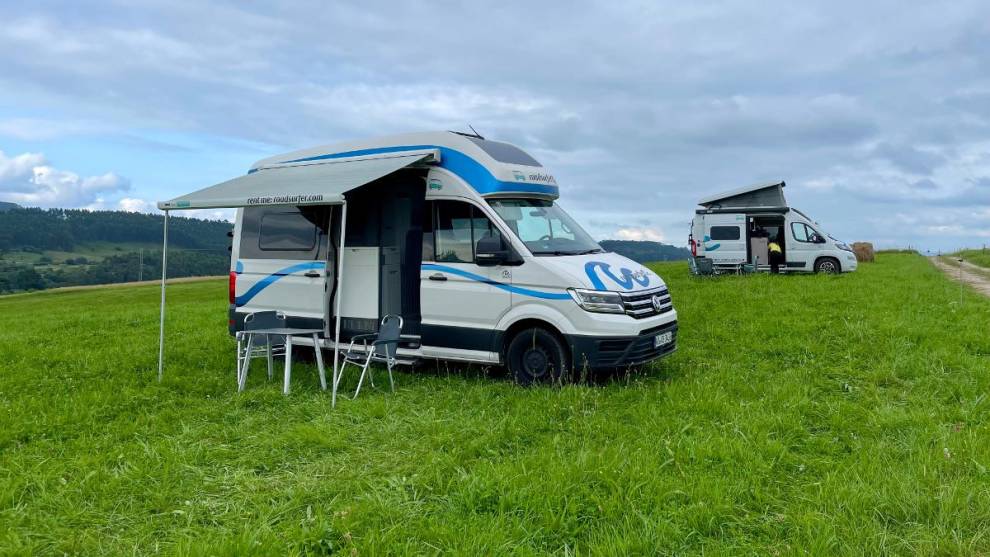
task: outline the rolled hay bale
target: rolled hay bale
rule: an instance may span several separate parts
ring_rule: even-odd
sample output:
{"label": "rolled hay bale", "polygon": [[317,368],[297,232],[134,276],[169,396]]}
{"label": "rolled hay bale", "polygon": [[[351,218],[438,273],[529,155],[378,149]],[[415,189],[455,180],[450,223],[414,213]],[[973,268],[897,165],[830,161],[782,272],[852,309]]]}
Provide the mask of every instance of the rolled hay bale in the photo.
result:
{"label": "rolled hay bale", "polygon": [[857,261],[862,262],[874,262],[875,258],[874,246],[869,242],[854,242],[851,246],[855,254]]}

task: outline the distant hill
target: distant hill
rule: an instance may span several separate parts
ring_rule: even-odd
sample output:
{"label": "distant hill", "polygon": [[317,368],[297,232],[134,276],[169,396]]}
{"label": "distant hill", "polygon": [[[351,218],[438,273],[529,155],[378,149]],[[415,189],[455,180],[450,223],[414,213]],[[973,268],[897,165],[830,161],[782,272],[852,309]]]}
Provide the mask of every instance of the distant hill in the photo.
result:
{"label": "distant hill", "polygon": [[679,260],[687,260],[690,256],[690,251],[686,248],[679,247],[652,241],[608,240],[603,240],[598,243],[607,251],[614,252],[641,263],[658,261]]}
{"label": "distant hill", "polygon": [[[162,241],[163,216],[121,211],[93,211],[73,209],[55,209],[21,208],[17,206],[7,209],[0,223],[0,250],[17,250],[26,248],[71,251],[78,245],[90,242],[115,242],[120,243],[137,242],[158,244]],[[214,249],[226,249],[228,244],[226,233],[233,228],[231,223],[223,221],[211,221],[171,216],[169,223],[169,245],[187,248]]]}
{"label": "distant hill", "polygon": [[20,208],[19,204],[4,201],[0,201],[0,213],[8,210]]}
{"label": "distant hill", "polygon": [[[5,293],[65,286],[115,283],[155,278],[161,275],[161,249],[163,216],[119,211],[90,211],[82,210],[23,208],[5,202],[0,207],[3,215],[0,219],[0,293]],[[169,277],[221,275],[229,270],[228,233],[232,228],[231,223],[224,221],[210,221],[172,216],[169,220]]]}

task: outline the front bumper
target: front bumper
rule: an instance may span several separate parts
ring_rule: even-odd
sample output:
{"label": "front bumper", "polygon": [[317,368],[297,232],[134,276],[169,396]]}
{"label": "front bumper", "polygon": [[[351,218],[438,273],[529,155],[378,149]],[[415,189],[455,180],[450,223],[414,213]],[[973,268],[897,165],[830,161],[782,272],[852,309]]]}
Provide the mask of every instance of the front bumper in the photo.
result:
{"label": "front bumper", "polygon": [[[641,365],[670,354],[676,350],[678,324],[674,321],[663,325],[643,330],[636,336],[608,337],[598,337],[578,335],[568,335],[567,340],[571,349],[573,368],[577,370],[603,370],[623,368]],[[668,331],[673,332],[671,343],[658,347],[653,346],[655,335]]]}

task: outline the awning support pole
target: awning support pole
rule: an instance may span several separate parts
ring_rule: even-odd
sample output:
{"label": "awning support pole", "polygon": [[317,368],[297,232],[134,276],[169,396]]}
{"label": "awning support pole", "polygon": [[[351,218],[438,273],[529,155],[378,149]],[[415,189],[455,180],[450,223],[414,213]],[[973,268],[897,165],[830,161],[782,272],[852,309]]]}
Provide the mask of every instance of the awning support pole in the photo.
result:
{"label": "awning support pole", "polygon": [[163,379],[164,345],[165,304],[166,290],[167,264],[168,225],[169,210],[164,210],[163,238],[162,269],[161,288],[160,322],[159,346],[158,379],[160,383]]}
{"label": "awning support pole", "polygon": [[335,407],[337,395],[338,383],[340,379],[339,374],[338,359],[341,328],[341,300],[343,293],[343,277],[347,209],[346,199],[342,205],[340,231],[340,243],[338,251],[338,263],[336,271],[337,279],[337,289],[335,293],[335,318],[336,322],[335,329],[334,352],[333,380],[332,391],[332,408]]}

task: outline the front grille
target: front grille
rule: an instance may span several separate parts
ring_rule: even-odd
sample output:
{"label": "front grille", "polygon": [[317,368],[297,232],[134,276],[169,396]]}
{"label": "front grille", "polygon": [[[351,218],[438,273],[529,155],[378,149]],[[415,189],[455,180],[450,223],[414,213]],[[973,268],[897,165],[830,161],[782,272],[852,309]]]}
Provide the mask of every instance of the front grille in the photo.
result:
{"label": "front grille", "polygon": [[[671,298],[668,290],[665,286],[659,288],[634,292],[621,292],[625,313],[637,319],[644,318],[669,312],[673,309]],[[660,309],[658,310],[654,307],[653,302],[654,296],[659,297]]]}
{"label": "front grille", "polygon": [[[670,323],[660,326],[641,331],[639,335],[631,338],[602,340],[598,341],[598,365],[602,367],[617,367],[638,365],[650,361],[673,351],[676,347],[676,339],[677,323]],[[654,346],[654,337],[658,334],[667,331],[674,331],[674,341],[669,344],[659,347]]]}

